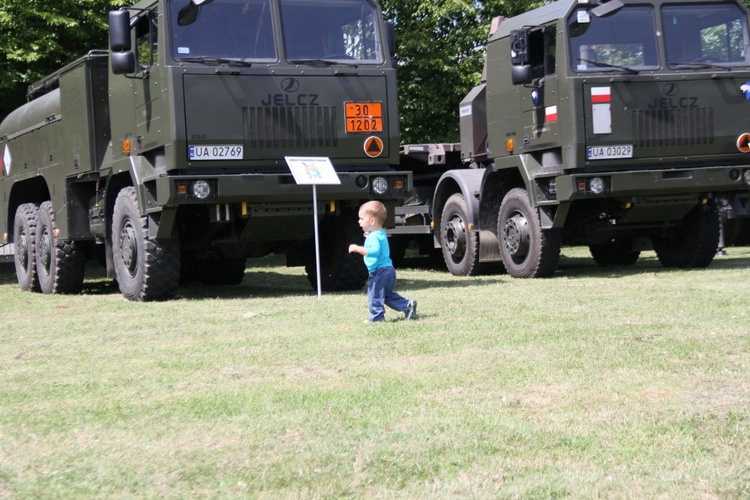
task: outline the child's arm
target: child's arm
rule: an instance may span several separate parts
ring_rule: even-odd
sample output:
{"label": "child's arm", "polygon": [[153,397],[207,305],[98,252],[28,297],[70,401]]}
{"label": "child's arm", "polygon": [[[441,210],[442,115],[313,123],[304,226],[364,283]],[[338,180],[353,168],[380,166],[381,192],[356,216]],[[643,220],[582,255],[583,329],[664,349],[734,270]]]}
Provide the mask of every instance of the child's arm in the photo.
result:
{"label": "child's arm", "polygon": [[363,246],[358,245],[354,244],[350,244],[349,249],[349,253],[357,253],[361,255],[366,257],[368,252],[367,253],[367,249]]}

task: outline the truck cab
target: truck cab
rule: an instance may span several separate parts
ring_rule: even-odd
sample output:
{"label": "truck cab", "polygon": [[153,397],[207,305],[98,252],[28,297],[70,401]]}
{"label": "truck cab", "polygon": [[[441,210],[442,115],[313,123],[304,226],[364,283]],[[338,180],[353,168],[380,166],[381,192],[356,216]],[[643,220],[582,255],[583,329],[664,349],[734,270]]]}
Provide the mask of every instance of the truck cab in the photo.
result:
{"label": "truck cab", "polygon": [[[561,0],[512,18],[496,20],[488,40],[484,81],[465,98],[460,107],[462,170],[447,171],[437,186],[434,203],[437,244],[459,252],[442,252],[458,273],[471,272],[477,262],[501,261],[513,277],[545,277],[555,272],[561,244],[588,245],[599,265],[633,264],[642,249],[653,248],[662,264],[672,267],[705,267],[712,261],[719,242],[719,214],[747,217],[750,182],[750,46],[747,9],[738,2],[698,1]],[[464,205],[457,211],[447,197],[460,192]],[[460,226],[474,229],[455,232],[456,213],[467,219]]]}
{"label": "truck cab", "polygon": [[[36,215],[41,205],[57,214],[51,246],[79,247],[81,255],[103,252],[109,275],[117,280],[123,294],[131,300],[154,300],[173,296],[179,281],[196,279],[209,284],[238,283],[244,274],[246,258],[275,253],[286,253],[288,265],[305,265],[313,287],[318,279],[314,272],[313,213],[320,213],[322,284],[326,290],[361,288],[367,277],[362,262],[347,254],[346,242],[361,238],[356,213],[361,202],[377,198],[391,208],[410,192],[412,173],[397,170],[399,137],[392,27],[383,21],[379,4],[370,0],[145,0],[109,13],[110,45],[108,53],[93,52],[30,88],[30,102],[9,116],[0,128],[0,148],[26,169],[6,172],[0,186],[11,203],[3,208],[9,242],[35,240]],[[318,210],[314,210],[310,186],[295,185],[286,157],[329,158],[341,184],[318,187]],[[36,246],[26,244],[17,262],[27,288],[48,291],[80,290],[80,274],[61,286],[38,285]],[[42,266],[52,282],[64,275],[67,257],[49,266],[49,254]],[[53,123],[28,124],[28,118],[43,113],[57,117]],[[53,162],[38,158],[34,151],[54,147]],[[28,134],[29,127],[38,127],[42,134]]]}

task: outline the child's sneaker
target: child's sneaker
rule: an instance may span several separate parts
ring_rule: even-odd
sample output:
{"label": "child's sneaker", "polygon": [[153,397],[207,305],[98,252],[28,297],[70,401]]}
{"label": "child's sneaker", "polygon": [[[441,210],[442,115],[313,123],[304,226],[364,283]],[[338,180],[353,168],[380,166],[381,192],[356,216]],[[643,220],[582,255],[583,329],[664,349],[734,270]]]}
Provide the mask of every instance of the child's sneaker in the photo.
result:
{"label": "child's sneaker", "polygon": [[416,318],[417,302],[416,300],[410,300],[408,303],[406,313],[405,311],[406,316],[405,319],[408,320],[415,320]]}

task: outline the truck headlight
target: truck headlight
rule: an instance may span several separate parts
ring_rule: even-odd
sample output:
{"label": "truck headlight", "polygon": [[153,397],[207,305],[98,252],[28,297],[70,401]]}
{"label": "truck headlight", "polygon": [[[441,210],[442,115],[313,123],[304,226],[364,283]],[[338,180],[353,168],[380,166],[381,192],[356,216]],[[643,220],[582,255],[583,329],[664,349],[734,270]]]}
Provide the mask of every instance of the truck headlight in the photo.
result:
{"label": "truck headlight", "polygon": [[377,195],[383,195],[388,192],[388,184],[387,180],[383,177],[376,177],[372,179],[372,192]]}
{"label": "truck headlight", "polygon": [[589,187],[591,192],[598,195],[604,193],[606,186],[605,181],[599,177],[595,177],[590,180]]}
{"label": "truck headlight", "polygon": [[195,198],[202,200],[204,200],[211,196],[211,187],[209,183],[203,180],[199,180],[194,183],[192,187],[192,191]]}
{"label": "truck headlight", "polygon": [[744,183],[749,186],[750,186],[750,170],[745,170],[743,176]]}

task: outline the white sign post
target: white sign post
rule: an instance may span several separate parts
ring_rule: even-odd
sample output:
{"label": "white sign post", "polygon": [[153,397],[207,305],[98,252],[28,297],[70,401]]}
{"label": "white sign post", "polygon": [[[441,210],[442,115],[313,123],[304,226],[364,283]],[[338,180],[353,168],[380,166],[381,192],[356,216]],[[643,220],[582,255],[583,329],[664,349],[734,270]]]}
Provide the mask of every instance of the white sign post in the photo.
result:
{"label": "white sign post", "polygon": [[292,173],[297,185],[312,185],[314,216],[314,235],[315,239],[317,290],[318,298],[322,297],[320,262],[317,198],[316,185],[340,185],[340,181],[332,164],[329,158],[325,157],[284,157]]}

